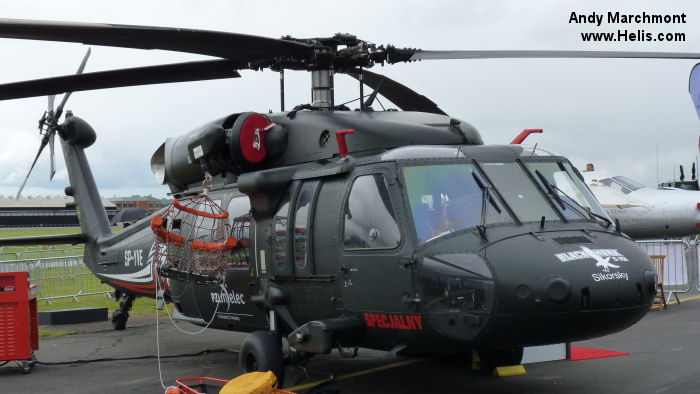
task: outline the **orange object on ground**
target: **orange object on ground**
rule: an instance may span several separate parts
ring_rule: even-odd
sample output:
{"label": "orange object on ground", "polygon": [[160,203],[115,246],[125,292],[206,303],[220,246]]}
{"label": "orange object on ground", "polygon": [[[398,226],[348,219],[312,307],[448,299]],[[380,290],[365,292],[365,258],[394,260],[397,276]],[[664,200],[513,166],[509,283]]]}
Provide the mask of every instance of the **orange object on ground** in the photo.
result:
{"label": "orange object on ground", "polygon": [[[201,377],[185,378],[176,380],[180,393],[187,394],[201,394],[207,392],[207,386],[214,388],[220,388],[219,394],[234,394],[253,393],[260,394],[265,393],[296,394],[291,392],[276,388],[277,380],[275,376],[271,371],[266,372],[253,372],[242,375],[230,381],[220,379],[205,377]],[[270,385],[270,378],[274,381],[274,386]],[[197,388],[204,390],[200,392]]]}

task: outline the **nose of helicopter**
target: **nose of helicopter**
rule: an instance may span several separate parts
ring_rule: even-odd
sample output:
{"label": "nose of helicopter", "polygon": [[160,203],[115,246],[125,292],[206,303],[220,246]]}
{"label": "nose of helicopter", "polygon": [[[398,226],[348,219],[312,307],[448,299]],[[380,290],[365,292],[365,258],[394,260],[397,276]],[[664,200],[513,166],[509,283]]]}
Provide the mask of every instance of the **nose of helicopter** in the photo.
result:
{"label": "nose of helicopter", "polygon": [[443,335],[464,341],[475,341],[496,346],[527,346],[566,342],[601,336],[622,330],[642,318],[650,309],[656,290],[656,275],[650,258],[631,240],[618,234],[605,232],[585,233],[578,231],[556,231],[540,234],[529,233],[505,238],[488,245],[482,254],[464,253],[431,253],[423,259],[421,282],[427,321]]}
{"label": "nose of helicopter", "polygon": [[485,260],[489,262],[496,278],[494,291],[496,300],[493,314],[494,324],[489,332],[495,339],[524,345],[542,344],[578,340],[609,334],[624,329],[639,320],[649,311],[656,291],[656,276],[651,260],[632,240],[613,233],[552,232],[538,235],[528,234],[505,239],[488,246],[485,251]]}

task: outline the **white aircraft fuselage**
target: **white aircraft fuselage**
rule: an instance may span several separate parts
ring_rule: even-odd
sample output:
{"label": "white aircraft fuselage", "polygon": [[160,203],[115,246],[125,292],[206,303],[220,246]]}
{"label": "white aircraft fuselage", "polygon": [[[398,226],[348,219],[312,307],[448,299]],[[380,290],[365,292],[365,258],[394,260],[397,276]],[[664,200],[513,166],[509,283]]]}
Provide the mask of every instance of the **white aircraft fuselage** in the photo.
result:
{"label": "white aircraft fuselage", "polygon": [[601,204],[613,220],[619,220],[621,230],[634,239],[641,239],[679,237],[700,234],[700,191],[695,191],[672,188],[656,188],[648,187],[623,176],[612,176],[599,171],[581,172],[587,184]]}

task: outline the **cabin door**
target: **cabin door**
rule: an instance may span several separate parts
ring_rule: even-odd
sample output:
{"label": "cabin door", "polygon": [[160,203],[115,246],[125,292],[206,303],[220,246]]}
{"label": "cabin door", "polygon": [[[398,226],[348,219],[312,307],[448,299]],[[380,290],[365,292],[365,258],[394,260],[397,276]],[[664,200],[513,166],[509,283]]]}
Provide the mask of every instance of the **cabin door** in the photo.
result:
{"label": "cabin door", "polygon": [[410,263],[411,252],[407,252],[403,219],[396,214],[401,200],[393,168],[375,168],[357,172],[348,185],[340,210],[340,232],[338,242],[338,279],[341,289],[344,307],[351,310],[361,312],[384,312],[405,313],[414,311],[410,300],[414,297],[413,267]]}

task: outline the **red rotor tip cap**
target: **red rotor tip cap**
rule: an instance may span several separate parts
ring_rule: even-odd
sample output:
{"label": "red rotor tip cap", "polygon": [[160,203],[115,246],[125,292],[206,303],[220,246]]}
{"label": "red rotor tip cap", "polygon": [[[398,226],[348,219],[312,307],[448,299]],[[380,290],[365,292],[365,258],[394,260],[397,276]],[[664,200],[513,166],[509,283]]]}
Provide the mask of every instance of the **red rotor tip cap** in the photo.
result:
{"label": "red rotor tip cap", "polygon": [[340,157],[346,157],[349,153],[346,142],[345,137],[346,134],[351,134],[355,133],[355,129],[342,129],[335,132],[338,144]]}

